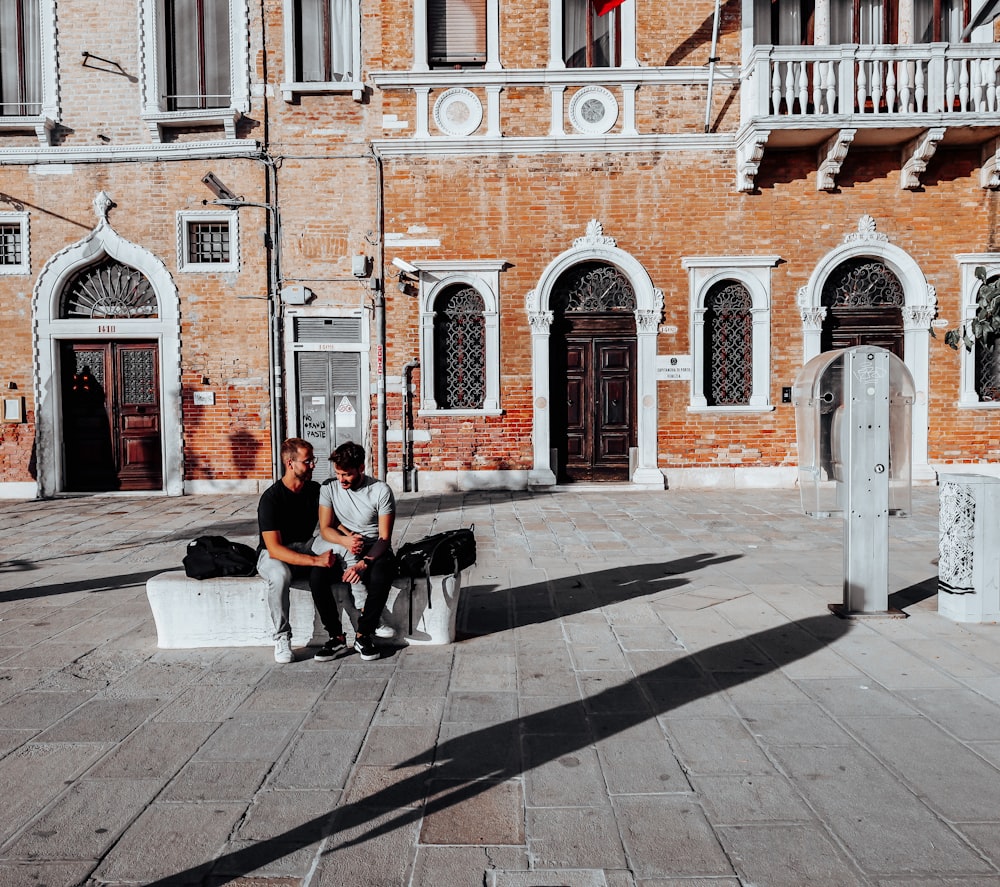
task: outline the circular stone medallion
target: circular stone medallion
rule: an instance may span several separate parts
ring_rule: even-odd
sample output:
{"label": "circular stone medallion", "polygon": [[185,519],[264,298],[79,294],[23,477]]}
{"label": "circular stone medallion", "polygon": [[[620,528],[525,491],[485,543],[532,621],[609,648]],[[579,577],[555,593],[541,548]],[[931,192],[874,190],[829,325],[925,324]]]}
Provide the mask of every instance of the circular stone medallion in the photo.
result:
{"label": "circular stone medallion", "polygon": [[483,118],[483,109],[480,99],[470,90],[462,88],[453,88],[444,92],[434,104],[433,115],[437,127],[443,132],[449,135],[459,137],[469,136],[479,128]]}

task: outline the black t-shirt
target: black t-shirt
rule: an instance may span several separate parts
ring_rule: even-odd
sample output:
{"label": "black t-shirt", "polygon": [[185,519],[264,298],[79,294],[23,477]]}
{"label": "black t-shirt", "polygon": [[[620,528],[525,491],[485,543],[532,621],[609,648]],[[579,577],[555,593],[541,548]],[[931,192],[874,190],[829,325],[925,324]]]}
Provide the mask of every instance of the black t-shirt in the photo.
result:
{"label": "black t-shirt", "polygon": [[[282,544],[307,541],[312,538],[318,523],[318,513],[320,486],[316,481],[308,481],[299,492],[293,492],[286,487],[282,481],[278,480],[262,494],[258,506],[258,522],[260,534],[267,531],[280,531]],[[262,550],[265,546],[261,535],[258,550]]]}

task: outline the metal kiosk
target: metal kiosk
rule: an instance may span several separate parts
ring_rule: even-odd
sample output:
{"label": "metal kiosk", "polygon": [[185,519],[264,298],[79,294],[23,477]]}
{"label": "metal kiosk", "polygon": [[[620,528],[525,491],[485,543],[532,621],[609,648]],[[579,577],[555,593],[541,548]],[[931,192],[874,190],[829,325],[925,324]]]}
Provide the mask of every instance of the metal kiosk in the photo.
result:
{"label": "metal kiosk", "polygon": [[814,517],[844,516],[844,603],[829,605],[832,611],[844,617],[861,615],[906,616],[888,607],[888,515],[906,516],[911,509],[911,418],[914,390],[912,378],[904,363],[890,351],[872,345],[827,351],[811,359],[800,371],[793,388],[799,460],[798,476],[803,512]]}

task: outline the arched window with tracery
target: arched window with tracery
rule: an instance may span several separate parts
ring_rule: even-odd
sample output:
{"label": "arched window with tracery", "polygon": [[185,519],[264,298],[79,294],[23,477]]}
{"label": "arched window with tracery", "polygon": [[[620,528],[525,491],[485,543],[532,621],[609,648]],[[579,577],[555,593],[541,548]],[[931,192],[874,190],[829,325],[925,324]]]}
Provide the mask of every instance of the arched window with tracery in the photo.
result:
{"label": "arched window with tracery", "polygon": [[150,281],[140,271],[109,258],[80,270],[64,288],[60,301],[58,317],[62,319],[154,319],[159,316],[157,298]]}
{"label": "arched window with tracery", "polygon": [[742,283],[730,280],[717,283],[706,296],[704,321],[705,325],[704,373],[706,398],[708,406],[735,406],[749,403],[753,385],[753,344],[752,299],[750,293]]}
{"label": "arched window with tracery", "polygon": [[486,391],[486,363],[485,304],[483,298],[473,286],[455,286],[444,291],[436,299],[434,305],[434,395],[438,409],[483,409]]}

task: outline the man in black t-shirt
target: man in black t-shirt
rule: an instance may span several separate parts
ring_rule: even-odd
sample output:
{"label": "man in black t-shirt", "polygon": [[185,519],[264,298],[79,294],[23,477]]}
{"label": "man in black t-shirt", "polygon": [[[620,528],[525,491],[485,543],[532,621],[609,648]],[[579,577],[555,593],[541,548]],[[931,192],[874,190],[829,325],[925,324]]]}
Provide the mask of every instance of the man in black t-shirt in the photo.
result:
{"label": "man in black t-shirt", "polygon": [[283,476],[262,494],[258,507],[259,540],[257,572],[268,581],[268,604],[274,628],[275,661],[281,663],[293,662],[289,614],[289,590],[292,578],[307,577],[312,567],[330,567],[334,562],[331,550],[314,556],[311,549],[317,525],[320,485],[311,479],[315,461],[313,448],[306,440],[291,437],[282,444],[281,459],[285,469]]}

